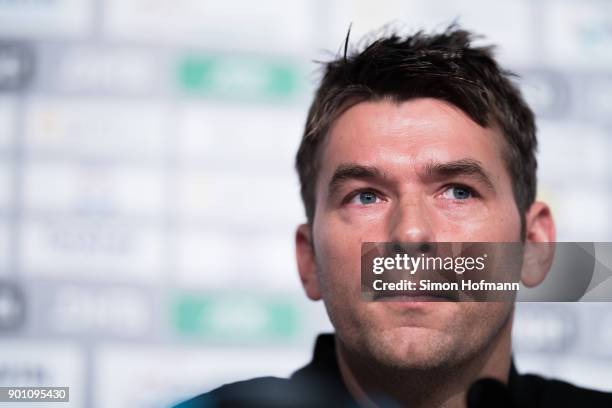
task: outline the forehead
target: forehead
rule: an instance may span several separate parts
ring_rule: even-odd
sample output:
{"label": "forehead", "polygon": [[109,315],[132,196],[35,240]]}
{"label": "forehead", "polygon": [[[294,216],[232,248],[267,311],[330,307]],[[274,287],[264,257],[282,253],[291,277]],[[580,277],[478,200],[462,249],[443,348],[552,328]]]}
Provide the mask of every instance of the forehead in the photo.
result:
{"label": "forehead", "polygon": [[505,170],[502,160],[501,147],[503,143],[502,136],[496,128],[483,128],[455,106],[440,100],[428,98],[421,98],[403,102],[397,102],[385,100],[360,103],[350,108],[336,119],[323,146],[321,165],[321,178],[325,180],[325,173],[332,171],[339,163],[352,162],[378,166],[393,174],[394,169],[404,173],[409,169],[417,170],[419,165],[433,161],[442,162],[470,158],[480,161],[484,167],[494,175],[502,176]]}

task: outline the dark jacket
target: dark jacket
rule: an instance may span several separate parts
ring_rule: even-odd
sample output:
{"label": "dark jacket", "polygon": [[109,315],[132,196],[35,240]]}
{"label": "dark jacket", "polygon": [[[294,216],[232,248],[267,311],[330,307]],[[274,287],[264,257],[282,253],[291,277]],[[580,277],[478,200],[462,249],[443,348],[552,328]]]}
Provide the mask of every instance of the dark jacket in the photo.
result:
{"label": "dark jacket", "polygon": [[[246,407],[357,407],[356,403],[349,393],[341,378],[335,352],[334,336],[329,334],[319,336],[316,342],[313,358],[309,364],[295,372],[289,379],[270,377],[264,377],[228,384],[179,404],[174,408]],[[480,380],[469,389],[467,400],[469,408],[492,407],[558,408],[565,407],[612,408],[612,394],[577,387],[565,382],[547,379],[534,375],[519,375],[513,365],[509,374],[508,386],[493,380]],[[384,406],[398,406],[389,400]]]}

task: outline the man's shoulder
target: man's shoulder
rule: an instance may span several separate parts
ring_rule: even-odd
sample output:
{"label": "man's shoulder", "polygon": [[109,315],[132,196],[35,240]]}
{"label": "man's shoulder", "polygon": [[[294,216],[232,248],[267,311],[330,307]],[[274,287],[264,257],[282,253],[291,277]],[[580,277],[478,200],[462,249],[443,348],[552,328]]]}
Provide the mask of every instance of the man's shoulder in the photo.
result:
{"label": "man's shoulder", "polygon": [[333,335],[319,335],[316,342],[312,362],[294,372],[289,378],[267,377],[261,377],[224,385],[209,392],[198,396],[174,407],[174,408],[225,407],[289,407],[293,408],[312,407],[344,407],[355,406],[354,401],[346,389],[337,366]]}
{"label": "man's shoulder", "polygon": [[[176,405],[174,408],[249,407],[300,407],[323,406],[329,405],[329,401],[319,399],[321,395],[313,389],[305,390],[303,380],[296,384],[296,380],[274,377],[261,377],[227,384]],[[546,378],[532,374],[525,374],[514,377],[515,383],[513,389],[513,405],[523,407],[571,407],[588,406],[589,408],[612,407],[612,393],[599,391],[581,387],[559,380]]]}
{"label": "man's shoulder", "polygon": [[533,374],[524,374],[519,376],[515,398],[519,400],[517,402],[528,400],[531,401],[537,401],[537,406],[548,407],[573,407],[577,406],[600,407],[612,408],[612,393],[586,388],[556,379],[545,378],[541,376]]}
{"label": "man's shoulder", "polygon": [[181,403],[172,408],[234,407],[276,407],[287,406],[294,398],[291,381],[287,379],[269,376],[267,377],[260,377],[226,384],[206,393],[197,396]]}

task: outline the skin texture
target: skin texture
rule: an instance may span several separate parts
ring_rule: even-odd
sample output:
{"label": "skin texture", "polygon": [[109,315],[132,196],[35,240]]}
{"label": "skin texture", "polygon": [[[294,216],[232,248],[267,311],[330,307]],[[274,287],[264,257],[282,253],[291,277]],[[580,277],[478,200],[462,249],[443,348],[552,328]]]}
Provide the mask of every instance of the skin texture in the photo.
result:
{"label": "skin texture", "polygon": [[[404,307],[393,302],[363,302],[360,297],[360,263],[361,243],[369,241],[434,242],[517,242],[521,240],[521,218],[514,199],[510,177],[502,159],[503,138],[497,129],[480,127],[459,109],[445,102],[429,98],[418,98],[407,102],[377,101],[360,103],[348,109],[335,121],[324,143],[316,186],[316,209],[312,226],[305,224],[298,227],[296,238],[296,252],[300,276],[307,295],[314,300],[323,299],[330,319],[336,331],[340,367],[349,389],[365,405],[371,404],[382,394],[402,403],[426,406],[462,406],[466,389],[477,378],[487,376],[506,381],[510,363],[510,341],[513,303],[439,302],[423,303],[417,307]],[[535,202],[525,215],[527,241],[541,242],[554,241],[554,226],[549,209],[544,203]],[[479,175],[462,172],[447,174],[430,170],[447,164],[466,162],[477,165],[489,182]],[[375,175],[343,178],[337,182],[331,183],[338,168],[361,166],[374,171]],[[525,276],[524,283],[531,285],[539,283],[545,276]]]}

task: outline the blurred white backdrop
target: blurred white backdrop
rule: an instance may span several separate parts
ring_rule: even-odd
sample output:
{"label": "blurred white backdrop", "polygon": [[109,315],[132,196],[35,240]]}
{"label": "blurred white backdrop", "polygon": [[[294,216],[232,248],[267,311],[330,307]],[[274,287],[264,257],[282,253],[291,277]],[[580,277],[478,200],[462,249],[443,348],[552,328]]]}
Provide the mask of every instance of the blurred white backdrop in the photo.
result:
{"label": "blurred white backdrop", "polygon": [[[331,329],[321,304],[309,303],[302,293],[294,264],[293,231],[304,218],[293,161],[318,74],[314,60],[329,59],[340,49],[350,22],[353,41],[391,21],[408,29],[441,29],[453,21],[484,35],[483,43],[497,43],[500,62],[521,75],[520,85],[538,116],[540,144],[539,196],[551,203],[558,225],[558,241],[612,241],[612,168],[608,156],[612,149],[612,4],[605,1],[418,1],[274,0],[213,2],[197,0],[13,0],[0,3],[0,385],[71,386],[71,407],[159,407],[226,382],[259,375],[287,375],[309,360],[315,334]],[[515,358],[520,371],[533,371],[612,391],[612,304],[596,304],[519,304],[515,330]]]}

